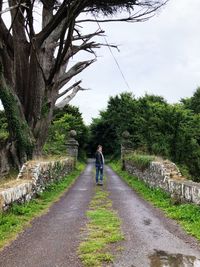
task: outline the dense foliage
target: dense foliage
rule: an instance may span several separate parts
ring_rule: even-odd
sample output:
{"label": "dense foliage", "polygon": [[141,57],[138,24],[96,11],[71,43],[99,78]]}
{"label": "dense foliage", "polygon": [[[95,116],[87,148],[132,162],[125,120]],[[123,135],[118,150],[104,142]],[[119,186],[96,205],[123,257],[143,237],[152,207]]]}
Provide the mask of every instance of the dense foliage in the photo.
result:
{"label": "dense foliage", "polygon": [[137,99],[130,93],[123,93],[109,99],[108,105],[105,111],[100,112],[100,117],[92,121],[91,128],[91,139],[90,146],[93,151],[98,144],[103,144],[105,153],[109,155],[120,155],[121,134],[126,130],[130,132],[133,149],[140,151],[163,156],[170,159],[186,169],[188,169],[194,180],[200,181],[200,113],[199,115],[200,92],[199,87],[191,99],[182,99],[181,103],[177,104],[169,104],[162,97],[151,95],[146,95]]}
{"label": "dense foliage", "polygon": [[65,109],[59,110],[59,109],[54,112],[54,118],[50,127],[47,141],[44,147],[44,152],[47,154],[58,155],[62,155],[66,153],[66,144],[70,130],[76,130],[77,134],[77,140],[79,143],[79,155],[80,157],[84,157],[85,146],[87,142],[88,134],[88,130],[83,121],[82,116],[77,107],[74,107],[69,105],[64,108]]}
{"label": "dense foliage", "polygon": [[[31,159],[35,156],[41,156],[44,145],[47,140],[48,130],[53,119],[52,115],[57,107],[62,108],[80,91],[85,89],[80,86],[81,80],[69,85],[77,75],[94,63],[97,59],[95,50],[103,46],[96,37],[102,36],[104,32],[96,23],[96,29],[87,26],[95,22],[122,21],[136,22],[145,21],[152,17],[168,1],[164,0],[79,0],[58,1],[56,0],[48,1],[26,1],[26,5],[21,2],[4,0],[0,2],[0,14],[8,13],[5,15],[0,16],[0,99],[4,108],[8,124],[9,138],[9,144],[8,151],[12,158],[13,166],[19,168],[27,159]],[[87,57],[81,55],[87,53]]]}
{"label": "dense foliage", "polygon": [[184,105],[186,107],[192,110],[195,114],[199,114],[200,112],[200,87],[198,87],[194,94],[191,98],[182,99],[181,101]]}
{"label": "dense foliage", "polygon": [[3,144],[8,138],[8,134],[9,136],[7,128],[8,127],[6,117],[4,111],[1,111],[0,109],[0,144]]}
{"label": "dense foliage", "polygon": [[[73,106],[67,105],[63,110],[57,109],[54,113],[54,117],[53,121],[49,130],[48,139],[45,144],[43,152],[47,155],[62,155],[66,154],[66,143],[69,135],[69,131],[73,129],[77,131],[77,140],[79,143],[79,157],[83,159],[85,156],[86,147],[88,140],[88,129],[85,125],[82,118],[82,114],[80,113],[78,108]],[[0,145],[4,146],[8,139],[9,135],[8,130],[8,126],[6,118],[4,111],[0,111]]]}
{"label": "dense foliage", "polygon": [[135,153],[134,152],[129,154],[125,156],[126,160],[129,160],[134,163],[134,167],[135,166],[139,169],[143,171],[149,167],[151,162],[155,160],[156,158],[155,156],[147,155],[146,155]]}

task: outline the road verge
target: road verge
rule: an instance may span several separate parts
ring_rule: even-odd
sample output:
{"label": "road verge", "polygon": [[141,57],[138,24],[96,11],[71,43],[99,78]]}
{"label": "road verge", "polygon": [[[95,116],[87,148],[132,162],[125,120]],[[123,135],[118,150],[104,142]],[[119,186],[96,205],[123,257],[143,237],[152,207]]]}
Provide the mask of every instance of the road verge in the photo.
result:
{"label": "road verge", "polygon": [[53,183],[49,185],[43,193],[37,195],[37,197],[29,202],[21,205],[13,204],[9,211],[4,213],[0,213],[0,250],[6,245],[10,244],[10,242],[16,239],[17,235],[23,231],[27,227],[31,225],[31,221],[35,218],[40,216],[43,214],[47,213],[50,207],[54,202],[58,201],[63,194],[68,190],[79,176],[85,167],[85,164],[79,163],[74,171],[73,171],[61,180]]}
{"label": "road verge", "polygon": [[132,188],[140,195],[146,200],[150,202],[156,207],[164,211],[165,215],[169,218],[176,220],[188,234],[192,235],[200,241],[200,206],[193,204],[182,204],[178,202],[177,203],[175,199],[171,199],[167,193],[160,189],[151,188],[147,186],[144,182],[133,176],[128,173],[128,172],[121,169],[121,162],[113,162],[109,164],[113,170]]}

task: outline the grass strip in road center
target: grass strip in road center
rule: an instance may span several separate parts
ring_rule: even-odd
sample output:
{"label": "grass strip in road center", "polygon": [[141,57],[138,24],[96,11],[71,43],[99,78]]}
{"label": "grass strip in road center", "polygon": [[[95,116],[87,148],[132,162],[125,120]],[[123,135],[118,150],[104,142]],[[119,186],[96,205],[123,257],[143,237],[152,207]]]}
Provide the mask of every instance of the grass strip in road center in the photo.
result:
{"label": "grass strip in road center", "polygon": [[38,217],[43,214],[47,212],[49,208],[54,202],[59,200],[59,199],[68,188],[73,184],[77,177],[78,177],[85,167],[85,165],[81,163],[78,163],[76,169],[61,180],[53,183],[48,186],[44,192],[38,195],[38,197],[25,204],[21,205],[14,204],[10,210],[4,213],[0,213],[0,249],[2,249],[5,245],[9,244],[12,240],[16,239],[17,235],[25,229],[25,227],[29,226],[31,221],[36,217]]}
{"label": "grass strip in road center", "polygon": [[184,204],[175,204],[168,194],[161,189],[151,188],[146,184],[142,181],[130,174],[126,171],[121,170],[121,162],[113,162],[109,164],[115,172],[132,188],[142,196],[146,200],[152,203],[154,206],[159,208],[165,212],[166,216],[177,221],[183,228],[189,234],[195,237],[200,241],[200,207],[197,205],[188,203]]}
{"label": "grass strip in road center", "polygon": [[109,192],[106,191],[105,186],[101,187],[97,185],[94,196],[90,203],[89,209],[87,212],[88,222],[86,228],[83,233],[86,236],[82,242],[79,247],[78,254],[82,262],[85,267],[95,267],[108,266],[108,264],[113,262],[114,256],[117,251],[123,249],[116,243],[124,239],[124,237],[121,231],[121,222],[119,217],[117,213],[112,208],[112,202],[109,197]]}

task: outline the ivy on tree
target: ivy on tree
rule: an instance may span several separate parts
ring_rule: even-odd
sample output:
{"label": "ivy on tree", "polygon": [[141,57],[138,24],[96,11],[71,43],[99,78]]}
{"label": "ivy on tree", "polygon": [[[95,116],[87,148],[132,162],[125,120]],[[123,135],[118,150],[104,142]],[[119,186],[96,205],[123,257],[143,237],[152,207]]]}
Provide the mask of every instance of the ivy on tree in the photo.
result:
{"label": "ivy on tree", "polygon": [[[31,157],[35,155],[40,155],[47,138],[49,127],[53,118],[53,114],[56,107],[56,101],[62,97],[62,101],[57,106],[62,109],[80,90],[85,90],[80,85],[81,81],[76,82],[72,85],[68,87],[64,87],[77,75],[96,61],[95,49],[100,48],[102,44],[94,42],[93,38],[102,35],[104,32],[98,28],[96,31],[85,34],[80,30],[85,28],[85,22],[108,21],[124,21],[135,22],[147,20],[164,4],[164,0],[145,0],[121,1],[117,0],[103,1],[75,0],[68,0],[58,1],[52,0],[32,1],[28,0],[24,2],[15,0],[7,1],[0,0],[0,64],[3,68],[2,76],[5,86],[0,83],[1,91],[0,99],[1,99],[5,110],[10,136],[10,141],[12,149],[16,153],[11,153],[15,161],[21,165],[27,157]],[[71,59],[82,50],[92,56],[87,60],[76,62],[73,66]],[[41,20],[40,30],[36,33],[35,24],[38,20],[38,12],[40,12]],[[1,15],[7,12],[10,14],[11,22],[8,26],[5,21],[5,16]],[[116,17],[118,11],[123,11],[124,17]],[[11,97],[8,106],[5,93]],[[14,126],[18,131],[13,131]],[[13,117],[15,122],[13,126]]]}

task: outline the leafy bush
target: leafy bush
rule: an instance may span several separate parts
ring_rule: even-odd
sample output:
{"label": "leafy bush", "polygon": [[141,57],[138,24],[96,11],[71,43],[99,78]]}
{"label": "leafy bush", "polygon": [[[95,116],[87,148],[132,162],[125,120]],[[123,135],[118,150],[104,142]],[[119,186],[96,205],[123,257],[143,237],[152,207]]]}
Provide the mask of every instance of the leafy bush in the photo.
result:
{"label": "leafy bush", "polygon": [[[111,155],[120,155],[120,147],[122,140],[122,132],[127,131],[130,133],[133,150],[139,150],[146,154],[162,156],[180,165],[185,165],[188,169],[189,173],[194,181],[200,182],[200,115],[199,111],[200,95],[200,88],[198,88],[191,99],[182,99],[180,104],[168,104],[162,97],[151,95],[146,95],[137,99],[130,93],[123,93],[114,97],[110,97],[106,110],[102,111],[98,119],[94,119],[90,127],[91,136],[90,143],[90,148],[93,152],[98,144],[103,144],[105,154]],[[146,161],[142,159],[141,161]]]}
{"label": "leafy bush", "polygon": [[149,167],[151,162],[155,160],[155,156],[148,155],[144,155],[133,153],[130,154],[125,157],[125,158],[130,161],[134,163],[135,166],[139,169],[143,171]]}
{"label": "leafy bush", "polygon": [[56,110],[54,115],[54,119],[49,130],[48,138],[43,150],[45,154],[52,155],[62,155],[66,154],[66,144],[68,137],[69,139],[69,133],[71,129],[76,130],[77,134],[77,140],[79,143],[79,154],[82,160],[85,156],[84,152],[87,141],[88,135],[88,130],[86,126],[84,124],[81,113],[79,112],[78,108],[71,106],[67,106],[62,110]]}

